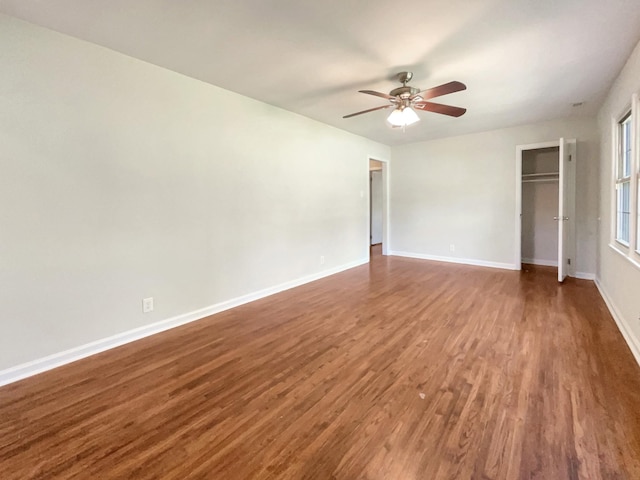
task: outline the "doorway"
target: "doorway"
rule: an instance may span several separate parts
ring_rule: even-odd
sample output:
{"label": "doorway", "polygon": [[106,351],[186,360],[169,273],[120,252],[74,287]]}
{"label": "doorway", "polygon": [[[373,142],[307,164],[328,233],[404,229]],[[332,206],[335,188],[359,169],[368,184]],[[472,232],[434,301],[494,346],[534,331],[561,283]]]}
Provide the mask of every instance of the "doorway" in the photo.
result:
{"label": "doorway", "polygon": [[387,194],[388,165],[385,161],[369,158],[368,168],[369,182],[369,236],[368,241],[370,256],[381,255],[386,255],[388,246],[386,241],[387,235],[387,217],[388,213]]}
{"label": "doorway", "polygon": [[557,277],[559,282],[563,282],[567,275],[573,275],[575,246],[575,140],[566,141],[562,138],[557,141],[535,144],[517,146],[516,165],[516,255],[515,262],[518,269],[522,269],[522,264],[530,264],[557,268]]}

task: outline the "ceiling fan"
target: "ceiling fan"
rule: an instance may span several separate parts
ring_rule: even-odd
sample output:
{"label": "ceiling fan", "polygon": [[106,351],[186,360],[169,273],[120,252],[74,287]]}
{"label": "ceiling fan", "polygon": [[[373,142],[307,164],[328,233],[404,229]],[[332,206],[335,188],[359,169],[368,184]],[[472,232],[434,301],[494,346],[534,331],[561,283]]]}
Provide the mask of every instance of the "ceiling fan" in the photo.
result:
{"label": "ceiling fan", "polygon": [[465,113],[467,109],[425,101],[426,100],[467,89],[465,84],[455,81],[421,91],[417,88],[406,85],[413,77],[413,72],[402,72],[398,74],[398,79],[403,85],[392,90],[387,94],[370,90],[360,90],[359,92],[384,98],[389,100],[389,104],[346,115],[342,118],[348,118],[378,110],[394,107],[387,120],[393,127],[403,127],[414,123],[420,120],[414,109],[423,110],[455,117],[459,117]]}

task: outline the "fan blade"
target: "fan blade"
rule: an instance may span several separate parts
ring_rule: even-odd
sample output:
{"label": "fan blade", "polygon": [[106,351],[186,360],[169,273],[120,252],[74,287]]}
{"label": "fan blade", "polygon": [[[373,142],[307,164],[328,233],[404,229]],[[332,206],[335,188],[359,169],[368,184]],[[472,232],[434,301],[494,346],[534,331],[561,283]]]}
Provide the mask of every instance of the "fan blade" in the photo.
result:
{"label": "fan blade", "polygon": [[462,83],[457,81],[454,81],[435,87],[425,90],[409,98],[412,99],[418,96],[425,100],[453,93],[460,91],[466,90],[467,86]]}
{"label": "fan blade", "polygon": [[442,114],[454,117],[459,117],[463,115],[467,109],[458,107],[446,105],[430,102],[416,102],[413,107],[420,110],[433,112],[435,113]]}
{"label": "fan blade", "polygon": [[370,90],[360,90],[359,93],[363,93],[380,97],[385,98],[391,100],[391,99],[395,99],[395,97],[383,93]]}
{"label": "fan blade", "polygon": [[384,109],[394,106],[390,104],[391,105],[386,105],[378,107],[373,108],[355,113],[343,116],[344,119],[348,118],[363,114],[382,109]]}

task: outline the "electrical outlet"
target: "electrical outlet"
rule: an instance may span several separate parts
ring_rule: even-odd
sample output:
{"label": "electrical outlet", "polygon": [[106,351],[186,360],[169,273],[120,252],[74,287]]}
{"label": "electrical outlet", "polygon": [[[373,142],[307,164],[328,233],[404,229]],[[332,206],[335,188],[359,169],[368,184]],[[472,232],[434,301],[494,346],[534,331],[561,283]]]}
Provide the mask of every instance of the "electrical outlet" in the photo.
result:
{"label": "electrical outlet", "polygon": [[154,307],[154,301],[153,297],[151,297],[143,299],[142,303],[142,307],[143,313],[148,313],[153,311]]}
{"label": "electrical outlet", "polygon": [[450,244],[450,252],[454,252],[455,250],[455,244]]}
{"label": "electrical outlet", "polygon": [[325,257],[324,256],[320,256],[320,264],[323,265],[324,265],[325,261]]}

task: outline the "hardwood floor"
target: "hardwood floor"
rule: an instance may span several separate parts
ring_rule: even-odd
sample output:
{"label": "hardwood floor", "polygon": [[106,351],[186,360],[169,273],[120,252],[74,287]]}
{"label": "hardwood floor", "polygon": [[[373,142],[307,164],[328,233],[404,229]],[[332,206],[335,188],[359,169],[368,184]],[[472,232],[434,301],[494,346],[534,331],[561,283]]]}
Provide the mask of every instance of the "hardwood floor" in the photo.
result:
{"label": "hardwood floor", "polygon": [[552,271],[539,267],[522,273],[374,255],[372,263],[95,356],[0,389],[0,479],[38,478],[145,479],[447,479],[640,479],[640,371],[591,281],[569,280],[559,287]]}

